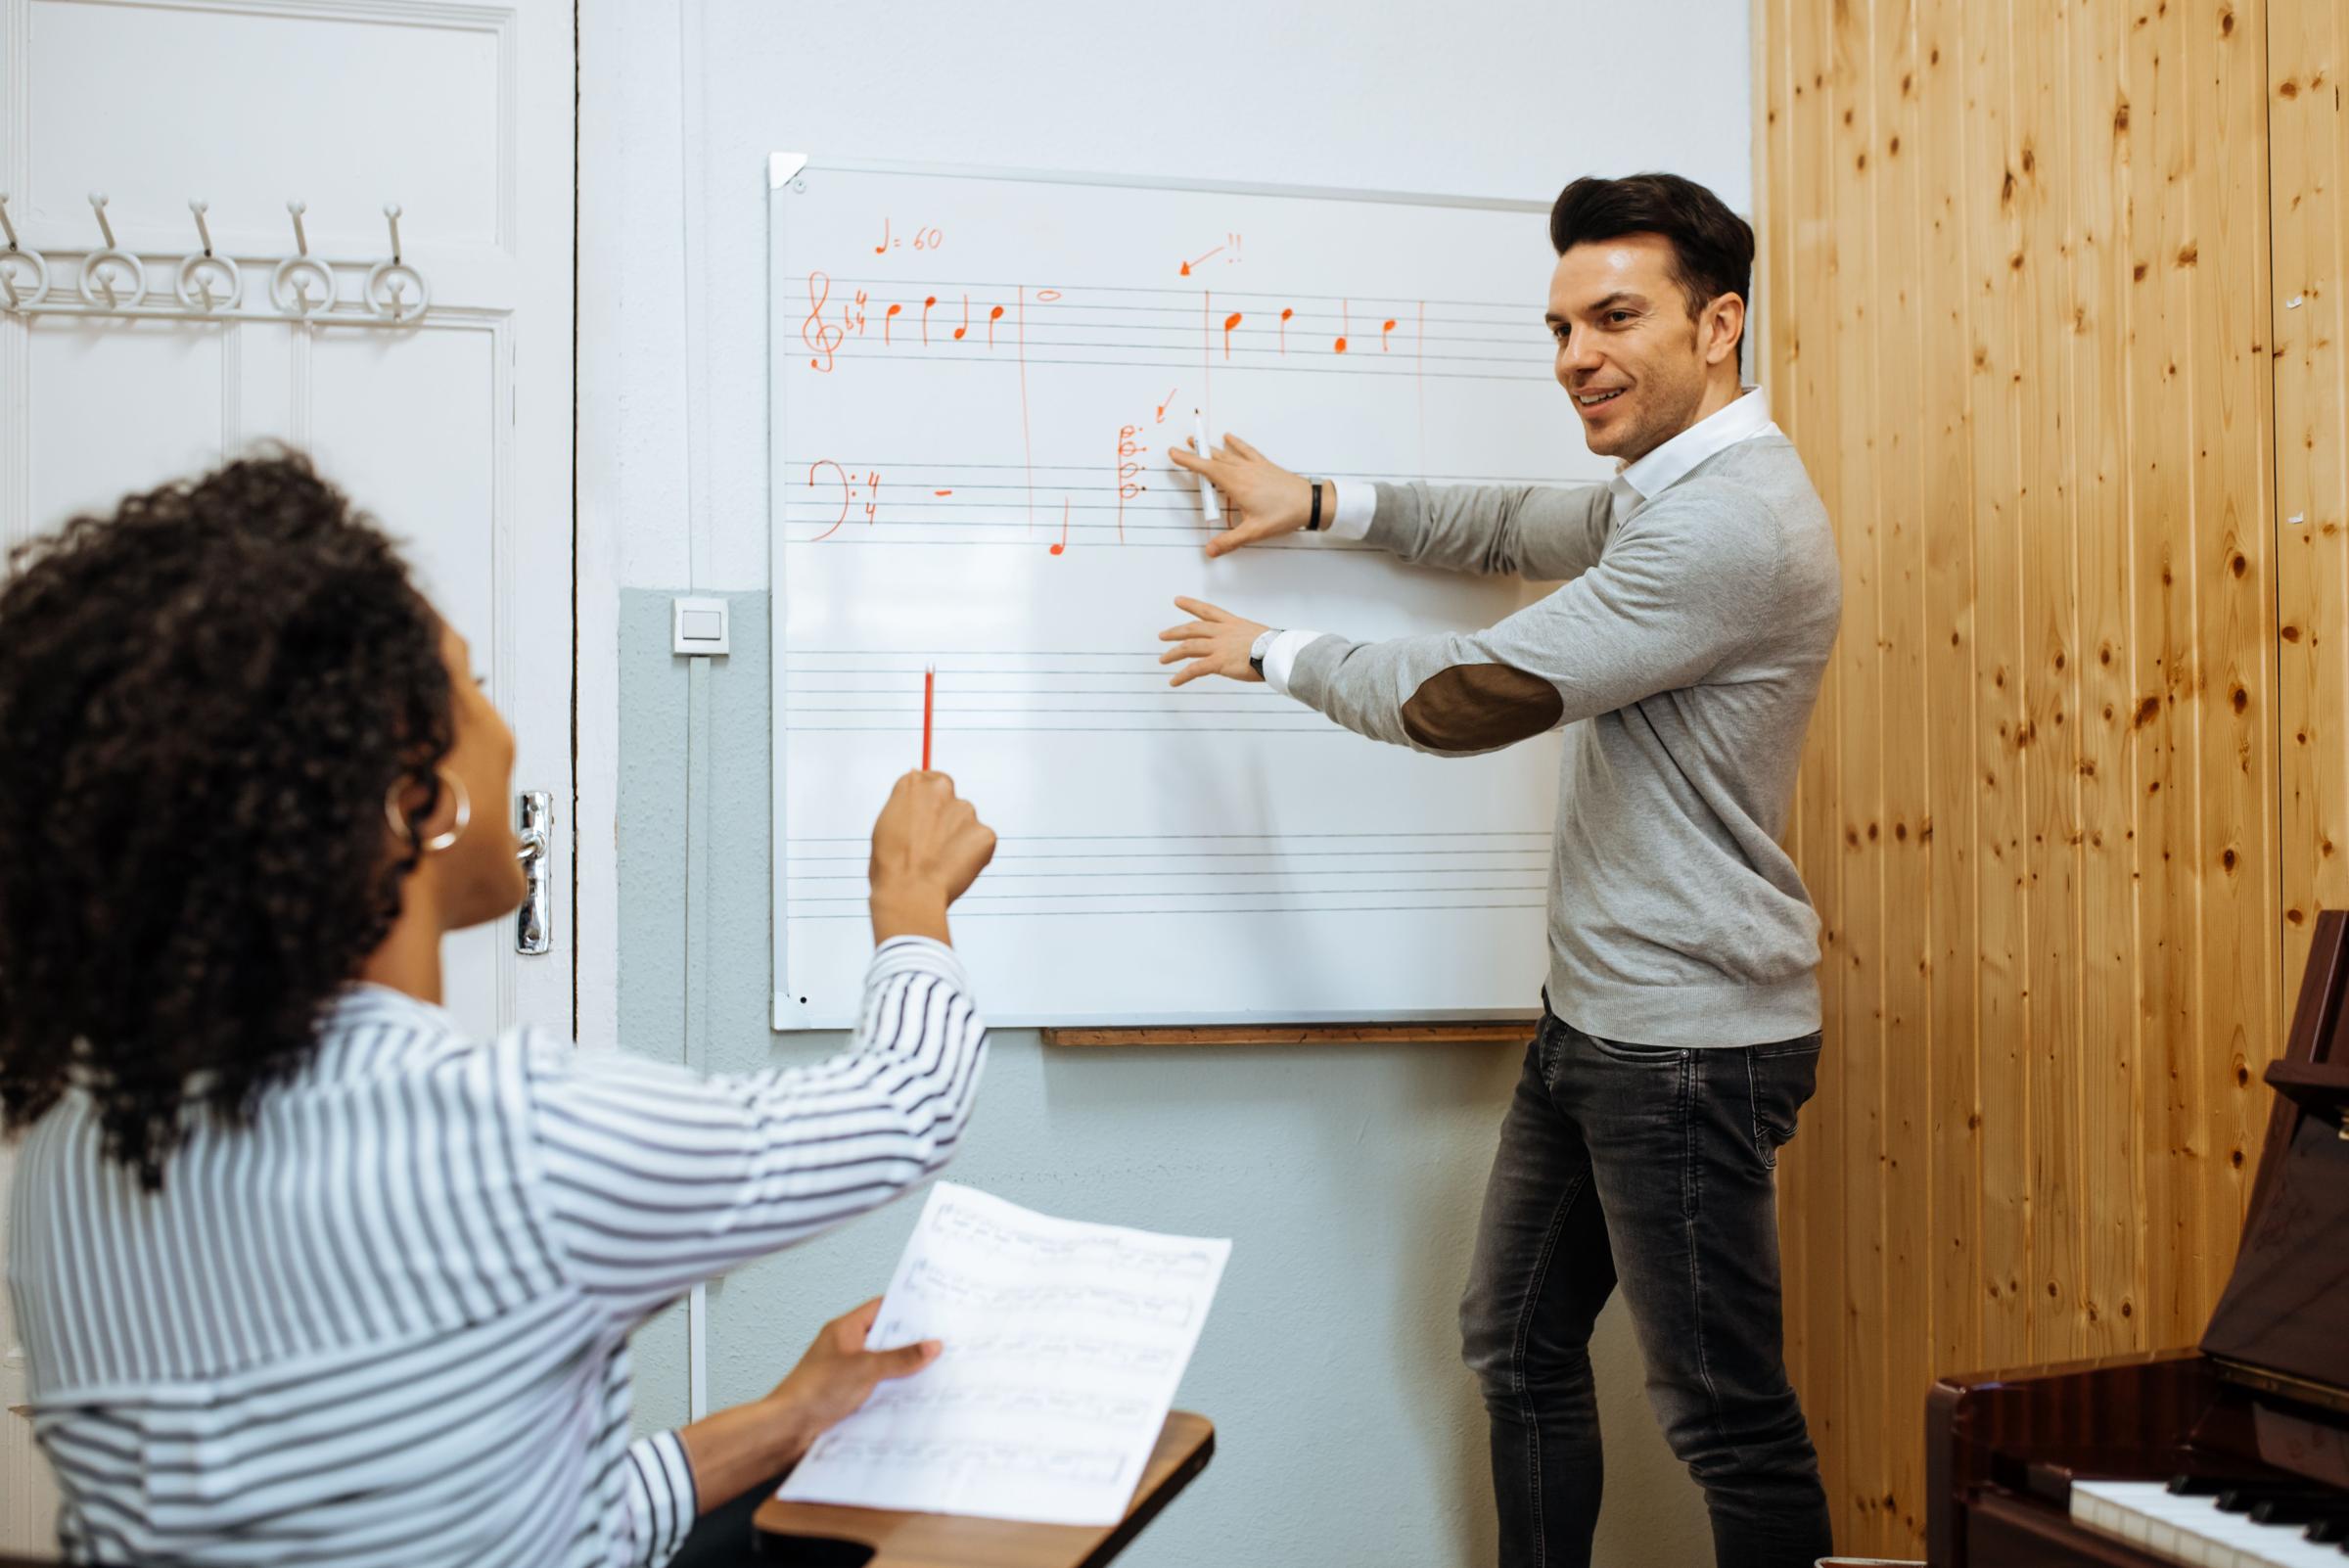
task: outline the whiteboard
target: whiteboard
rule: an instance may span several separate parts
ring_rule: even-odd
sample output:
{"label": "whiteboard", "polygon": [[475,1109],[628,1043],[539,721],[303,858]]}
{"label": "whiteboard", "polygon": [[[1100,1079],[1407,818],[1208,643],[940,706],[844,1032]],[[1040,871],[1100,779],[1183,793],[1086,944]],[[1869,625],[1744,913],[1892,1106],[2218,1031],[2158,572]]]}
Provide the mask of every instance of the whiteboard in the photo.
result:
{"label": "whiteboard", "polygon": [[818,160],[781,153],[770,160],[770,513],[774,605],[775,1028],[852,1025],[869,943],[865,869],[870,823],[896,775],[919,763],[925,666],[938,669],[934,758],[1001,836],[995,861],[951,914],[956,938],[994,1024],[1330,1022],[1523,1015],[1546,972],[1543,908],[1559,754],[1556,735],[1479,759],[1436,759],[1359,738],[1264,686],[1206,679],[1174,691],[1157,660],[1175,594],[1196,595],[1261,622],[1374,638],[1493,623],[1527,600],[1525,584],[1406,569],[1376,548],[1303,535],[1210,562],[1195,483],[1164,459],[1199,414],[1293,470],[1359,484],[1378,479],[1567,483],[1603,478],[1554,379],[1543,311],[1552,261],[1541,204]]}

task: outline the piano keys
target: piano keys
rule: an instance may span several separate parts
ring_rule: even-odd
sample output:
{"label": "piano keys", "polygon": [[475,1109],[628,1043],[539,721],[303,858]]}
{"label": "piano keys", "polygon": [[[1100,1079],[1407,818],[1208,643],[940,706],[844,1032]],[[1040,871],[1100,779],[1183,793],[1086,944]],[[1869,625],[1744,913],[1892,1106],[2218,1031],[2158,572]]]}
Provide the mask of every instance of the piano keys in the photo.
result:
{"label": "piano keys", "polygon": [[2236,1264],[2198,1348],[1940,1381],[1927,1401],[1928,1554],[1936,1568],[2139,1568],[2155,1563],[2213,1568],[2349,1568],[2349,913],[2321,914],[2284,1056],[2267,1070],[2277,1096]]}

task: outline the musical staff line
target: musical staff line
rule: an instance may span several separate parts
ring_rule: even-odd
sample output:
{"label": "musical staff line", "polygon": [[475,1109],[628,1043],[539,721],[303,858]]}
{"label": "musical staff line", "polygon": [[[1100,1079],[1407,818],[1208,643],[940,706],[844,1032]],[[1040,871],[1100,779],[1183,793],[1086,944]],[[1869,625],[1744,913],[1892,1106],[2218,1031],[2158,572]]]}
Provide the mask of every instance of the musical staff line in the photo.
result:
{"label": "musical staff line", "polygon": [[[1483,903],[1319,904],[1261,905],[1240,908],[1221,904],[1210,912],[1227,914],[1258,914],[1426,912],[1432,910],[1478,912],[1545,909],[1545,900],[1522,902]],[[1173,914],[1196,914],[1204,911],[1194,909],[1176,910],[1156,907],[1048,910],[966,908],[967,899],[956,903],[955,919],[1033,918],[1076,918],[1161,917]],[[828,914],[804,914],[794,911],[788,918],[797,921],[865,921],[871,917],[863,907]]]}

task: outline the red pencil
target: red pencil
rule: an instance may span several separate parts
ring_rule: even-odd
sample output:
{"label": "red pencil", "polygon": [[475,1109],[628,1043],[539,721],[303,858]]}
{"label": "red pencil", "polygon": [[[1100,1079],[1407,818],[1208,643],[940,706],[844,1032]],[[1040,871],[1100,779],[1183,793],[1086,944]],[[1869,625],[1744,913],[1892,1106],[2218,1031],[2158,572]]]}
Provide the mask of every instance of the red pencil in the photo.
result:
{"label": "red pencil", "polygon": [[933,719],[935,687],[935,667],[926,667],[925,677],[922,753],[921,766],[924,771],[931,770]]}

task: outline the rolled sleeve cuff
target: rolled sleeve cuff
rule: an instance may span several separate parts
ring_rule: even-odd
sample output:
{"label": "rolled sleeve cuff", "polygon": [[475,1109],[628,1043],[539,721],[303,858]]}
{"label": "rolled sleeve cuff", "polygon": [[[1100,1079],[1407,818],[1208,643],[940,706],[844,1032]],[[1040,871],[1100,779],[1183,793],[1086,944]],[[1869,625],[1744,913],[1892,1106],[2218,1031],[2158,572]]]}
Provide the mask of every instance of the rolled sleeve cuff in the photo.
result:
{"label": "rolled sleeve cuff", "polygon": [[1325,634],[1316,631],[1298,629],[1285,629],[1276,634],[1266,653],[1264,661],[1264,673],[1267,684],[1283,696],[1289,696],[1289,681],[1297,658],[1312,643]]}
{"label": "rolled sleeve cuff", "polygon": [[[1335,540],[1358,541],[1366,538],[1377,510],[1378,496],[1375,484],[1360,483],[1343,484],[1331,479],[1325,482],[1332,491],[1333,515],[1322,532]],[[1267,672],[1271,666],[1267,656]]]}
{"label": "rolled sleeve cuff", "polygon": [[698,1494],[688,1459],[677,1432],[668,1429],[634,1442],[627,1451],[626,1481],[629,1506],[640,1527],[636,1537],[640,1550],[634,1561],[648,1568],[660,1568],[678,1552],[698,1516]]}
{"label": "rolled sleeve cuff", "polygon": [[917,937],[898,937],[875,947],[867,972],[868,986],[895,974],[908,972],[934,975],[945,981],[967,998],[971,992],[971,986],[966,970],[953,949],[932,939]]}

